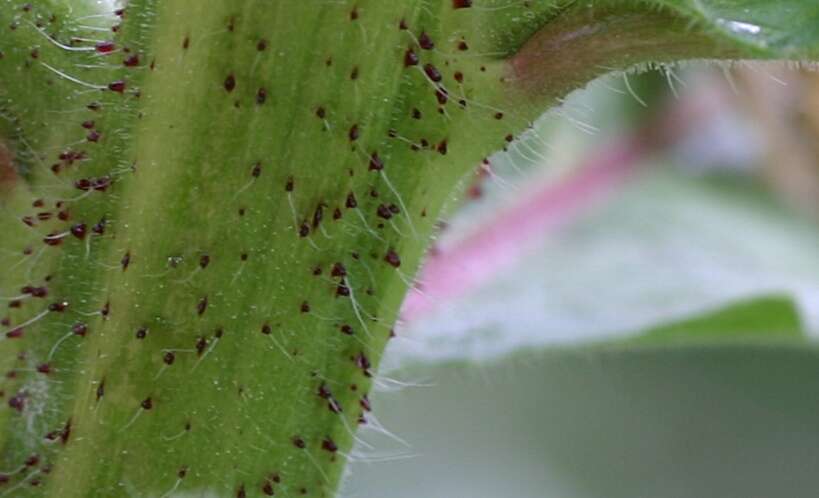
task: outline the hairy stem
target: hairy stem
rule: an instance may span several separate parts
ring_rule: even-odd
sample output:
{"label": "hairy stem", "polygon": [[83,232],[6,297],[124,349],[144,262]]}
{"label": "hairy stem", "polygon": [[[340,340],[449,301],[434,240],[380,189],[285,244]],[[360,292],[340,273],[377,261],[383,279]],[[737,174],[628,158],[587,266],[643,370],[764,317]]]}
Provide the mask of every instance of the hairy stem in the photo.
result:
{"label": "hairy stem", "polygon": [[493,2],[488,8],[454,1],[310,0],[131,0],[124,11],[104,12],[95,1],[41,0],[29,3],[0,0],[0,235],[0,294],[6,311],[0,317],[0,362],[6,373],[2,388],[8,403],[0,415],[1,496],[86,497],[135,496],[331,496],[336,487],[357,426],[368,427],[368,391],[400,305],[434,227],[464,175],[485,156],[510,144],[555,99],[600,73],[649,60],[731,55],[671,16],[624,5],[617,9],[573,7],[561,14],[561,2]]}

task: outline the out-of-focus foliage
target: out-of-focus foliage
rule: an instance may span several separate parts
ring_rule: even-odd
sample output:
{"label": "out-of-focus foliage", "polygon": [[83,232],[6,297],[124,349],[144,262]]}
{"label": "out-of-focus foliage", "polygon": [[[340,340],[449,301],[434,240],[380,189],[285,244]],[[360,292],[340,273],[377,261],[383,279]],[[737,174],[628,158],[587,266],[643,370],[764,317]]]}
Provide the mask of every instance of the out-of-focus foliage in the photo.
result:
{"label": "out-of-focus foliage", "polygon": [[[388,373],[411,387],[379,393],[374,400],[384,426],[410,444],[406,447],[383,434],[366,438],[376,449],[358,448],[368,459],[354,465],[346,494],[362,498],[426,496],[605,498],[659,497],[743,498],[749,496],[813,497],[819,484],[814,467],[819,443],[816,418],[819,356],[811,341],[819,329],[819,230],[809,209],[799,212],[777,179],[776,134],[766,135],[772,118],[747,105],[753,83],[771,80],[785,93],[806,91],[798,73],[786,88],[781,73],[759,67],[723,77],[719,71],[692,71],[679,86],[682,101],[706,86],[728,89],[720,116],[654,157],[619,191],[546,234],[536,250],[488,284],[401,329],[386,359],[401,368]],[[551,136],[548,147],[536,149],[552,163],[545,174],[517,152],[492,162],[499,177],[484,180],[482,200],[469,205],[451,221],[440,245],[445,248],[517,194],[524,184],[572,175],[572,166],[591,148],[617,136],[618,120],[637,105],[621,79],[601,81],[592,93],[574,97],[540,128],[532,144]],[[630,85],[642,96],[638,77]],[[803,130],[791,140],[812,136]]]}

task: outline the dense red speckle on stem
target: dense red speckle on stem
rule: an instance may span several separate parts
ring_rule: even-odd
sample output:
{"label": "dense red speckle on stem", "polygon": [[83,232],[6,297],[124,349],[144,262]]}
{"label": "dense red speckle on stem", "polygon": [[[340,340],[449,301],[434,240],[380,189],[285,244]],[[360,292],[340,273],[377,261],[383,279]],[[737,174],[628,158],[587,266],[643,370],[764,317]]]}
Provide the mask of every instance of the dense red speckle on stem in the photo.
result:
{"label": "dense red speckle on stem", "polygon": [[322,449],[331,453],[334,453],[338,451],[338,447],[334,441],[329,437],[325,437],[322,442],[321,447]]}
{"label": "dense red speckle on stem", "polygon": [[410,48],[406,50],[404,57],[404,66],[407,67],[414,66],[419,64],[420,60],[417,54]]}
{"label": "dense red speckle on stem", "polygon": [[[75,188],[85,191],[94,190],[104,192],[111,185],[111,178],[106,176],[105,177],[95,178],[88,178],[76,180],[74,183]],[[97,134],[97,137],[93,141],[99,138]]]}
{"label": "dense red speckle on stem", "polygon": [[87,234],[87,226],[83,223],[79,223],[74,225],[70,229],[70,233],[75,237],[81,240],[85,238]]}
{"label": "dense red speckle on stem", "polygon": [[72,327],[72,333],[75,335],[83,337],[87,334],[88,328],[88,326],[84,323],[75,323]]}
{"label": "dense red speckle on stem", "polygon": [[370,401],[367,395],[365,393],[359,401],[359,404],[363,410],[367,412],[371,412],[372,410],[371,406]]}
{"label": "dense red speckle on stem", "polygon": [[376,151],[370,156],[369,169],[371,171],[378,171],[383,170],[384,166],[383,162]]}
{"label": "dense red speckle on stem", "polygon": [[331,270],[331,276],[335,278],[341,278],[346,277],[347,273],[346,267],[340,262],[335,262]]}
{"label": "dense red speckle on stem", "polygon": [[23,329],[20,327],[18,327],[6,332],[6,337],[10,339],[17,339],[22,337],[23,335]]}
{"label": "dense red speckle on stem", "polygon": [[110,41],[103,41],[95,43],[95,48],[96,52],[103,54],[107,54],[113,52],[116,47],[114,42]]}
{"label": "dense red speckle on stem", "polygon": [[453,0],[453,8],[456,9],[460,9],[472,7],[472,0]]}
{"label": "dense red speckle on stem", "polygon": [[201,316],[202,315],[204,314],[207,309],[208,305],[208,297],[206,296],[202,298],[201,298],[196,307],[197,309],[197,314]]}
{"label": "dense red speckle on stem", "polygon": [[388,220],[392,218],[393,214],[388,205],[384,204],[380,204],[377,208],[376,213],[378,217]]}
{"label": "dense red speckle on stem", "polygon": [[197,340],[195,347],[198,356],[201,356],[204,352],[208,344],[207,338],[200,336]]}
{"label": "dense red speckle on stem", "polygon": [[60,440],[61,444],[66,445],[70,437],[72,428],[72,420],[69,418],[60,432]]}
{"label": "dense red speckle on stem", "polygon": [[422,32],[418,38],[418,42],[420,47],[425,50],[431,50],[436,46],[432,40],[426,32]]}
{"label": "dense red speckle on stem", "polygon": [[[110,92],[96,92],[107,103],[104,112],[93,115],[104,133],[98,145],[92,146],[80,140],[87,132],[75,128],[89,113],[70,115],[71,132],[79,136],[76,147],[89,150],[88,164],[62,165],[62,175],[56,179],[70,184],[80,176],[87,195],[71,196],[109,205],[90,209],[71,204],[71,222],[38,223],[36,211],[30,213],[37,233],[67,234],[88,241],[88,245],[64,237],[64,249],[46,250],[92,268],[84,274],[58,275],[52,288],[52,297],[63,296],[63,281],[86,277],[93,292],[70,296],[78,311],[70,310],[64,317],[48,316],[49,340],[61,340],[75,318],[99,314],[94,312],[108,295],[115,307],[111,323],[99,323],[96,315],[91,336],[84,341],[71,337],[59,349],[54,366],[59,381],[73,366],[63,361],[75,347],[106,356],[92,376],[109,375],[109,401],[132,400],[110,422],[115,431],[136,412],[154,409],[151,394],[157,396],[156,413],[140,415],[129,440],[143,436],[146,430],[162,437],[146,439],[144,447],[167,450],[158,493],[175,494],[174,475],[185,479],[180,463],[194,463],[178,493],[195,493],[188,485],[199,486],[202,478],[231,496],[297,494],[303,484],[318,496],[328,492],[308,463],[299,460],[280,469],[289,482],[281,491],[256,462],[243,468],[241,459],[215,448],[229,474],[208,476],[209,469],[195,463],[174,460],[184,455],[173,448],[187,448],[196,441],[174,436],[183,421],[177,415],[193,419],[201,430],[238,427],[238,434],[224,433],[232,448],[256,431],[271,436],[266,444],[284,446],[292,454],[292,445],[312,452],[300,459],[319,457],[319,474],[340,448],[329,434],[343,439],[342,452],[349,449],[350,440],[335,431],[343,420],[326,413],[340,414],[342,406],[325,384],[320,387],[318,401],[310,386],[299,386],[307,369],[316,379],[327,379],[353,422],[366,398],[357,399],[365,390],[363,375],[370,375],[370,361],[361,348],[377,360],[380,341],[371,344],[367,322],[379,337],[393,316],[375,295],[389,292],[383,282],[417,257],[412,244],[397,242],[406,228],[413,228],[409,219],[423,208],[419,201],[436,207],[436,193],[415,182],[410,168],[426,159],[440,162],[435,150],[446,153],[445,135],[453,137],[453,153],[467,145],[459,143],[458,134],[446,135],[445,118],[438,118],[432,95],[436,95],[440,104],[449,97],[425,79],[453,84],[453,71],[457,68],[472,76],[474,58],[459,58],[454,49],[462,31],[443,32],[436,45],[425,31],[415,37],[427,23],[433,24],[422,10],[404,9],[419,24],[412,32],[398,33],[396,22],[403,13],[400,9],[385,19],[375,15],[379,2],[327,2],[325,19],[347,31],[344,45],[318,44],[308,49],[309,56],[316,56],[315,64],[304,64],[288,42],[281,43],[274,26],[258,13],[232,5],[225,7],[233,12],[215,12],[207,36],[195,35],[193,51],[183,55],[190,39],[179,36],[196,25],[179,24],[167,52],[158,51],[156,72],[123,69],[139,64],[139,56],[129,50],[152,50],[142,53],[146,67],[154,55],[150,44],[119,45],[114,59],[85,54],[83,56],[117,65],[112,73],[126,75],[129,87],[124,99]],[[156,126],[159,140],[175,148],[187,117],[158,112],[175,94],[193,101],[203,97],[206,108],[220,111],[204,121],[213,140],[199,144],[198,164],[153,163],[151,147],[123,147],[129,116],[112,120],[127,100],[127,110],[144,111],[146,125]],[[194,187],[181,195],[180,216],[148,223],[143,228],[137,220],[151,214],[151,200],[179,201],[161,181],[144,184],[164,195],[147,195],[145,202],[129,202],[117,209],[118,198],[139,193],[126,176],[156,175],[150,170],[191,166],[191,175],[207,162],[203,171],[216,182],[201,189]],[[317,416],[334,421],[322,430],[312,425],[297,426],[280,419],[282,411],[260,402],[264,396],[276,403],[272,389],[287,391],[290,386],[259,383],[249,362],[231,370],[232,358],[253,360],[253,366],[292,369],[293,390],[310,400],[283,407],[286,413],[295,408],[304,424]],[[209,385],[222,372],[219,389],[230,384],[229,397],[238,409],[225,412],[221,421],[209,395],[200,398],[197,385]],[[393,65],[385,72],[366,64],[372,48],[381,51],[381,33],[389,32],[389,45],[382,46]],[[185,82],[172,78],[188,74],[204,92],[177,87],[164,96],[154,81]],[[289,77],[314,70],[324,78],[336,78],[327,84],[298,87]],[[130,356],[143,358],[139,373],[116,360],[115,336]],[[163,301],[161,294],[140,305],[137,295],[173,285],[182,290]],[[103,211],[111,217],[107,238],[86,233]],[[309,139],[307,154],[299,153],[301,146],[286,143],[280,147],[276,135],[283,126],[294,140]],[[468,94],[479,102],[492,96],[480,95],[477,88],[452,88],[453,104],[448,110],[457,113],[454,100]],[[99,184],[90,176],[110,171],[114,182],[106,195],[91,193],[109,182]],[[135,240],[135,234],[167,241],[149,251]],[[37,312],[29,309],[11,313],[12,324],[22,323]],[[103,85],[111,79],[77,70],[78,77]],[[289,285],[288,272],[298,281],[282,301],[277,290]],[[130,98],[145,77],[145,98],[139,103]],[[42,361],[39,357],[19,366],[22,377]],[[91,436],[83,420],[72,444]],[[474,117],[488,119],[494,111],[475,105]],[[223,32],[229,15],[235,14],[235,34]],[[121,260],[124,276],[108,263],[132,249]],[[229,287],[251,284],[252,292],[234,294]],[[214,334],[217,319],[231,331],[224,341],[220,329]],[[85,395],[97,388],[102,398],[102,383],[85,384]],[[431,171],[423,174],[441,181],[452,176]],[[406,196],[407,220],[396,218]],[[329,344],[326,354],[315,355],[316,344]],[[472,1],[454,1],[455,9],[471,7]],[[424,150],[414,155],[407,145],[424,144]],[[26,330],[26,340],[39,333],[39,325]],[[202,56],[201,75],[191,56]],[[305,98],[296,100],[290,92],[293,85]],[[198,224],[200,216],[214,214],[217,218]],[[219,148],[211,167],[209,148]],[[299,175],[299,192],[288,174]],[[306,129],[286,129],[303,120]],[[82,124],[87,130],[96,130],[93,120]],[[50,149],[47,165],[61,149]],[[463,72],[454,72],[454,81],[463,82]],[[170,263],[169,255],[178,254],[178,263]],[[361,23],[348,23],[361,13]],[[235,66],[225,66],[225,58],[235,61]],[[124,34],[130,34],[133,26],[124,25]],[[90,51],[87,41],[75,44]],[[252,135],[240,149],[242,136]],[[361,211],[354,191],[362,196]],[[172,224],[181,224],[177,237]],[[244,262],[252,250],[255,260]],[[407,23],[401,19],[400,29],[407,30]],[[133,22],[147,22],[141,14]],[[128,374],[138,383],[129,386]],[[220,49],[208,53],[208,44]],[[348,51],[363,58],[350,59]],[[335,59],[330,69],[323,63]],[[264,285],[277,292],[265,293]],[[234,19],[230,18],[230,29],[234,29]]]}
{"label": "dense red speckle on stem", "polygon": [[262,493],[266,496],[274,496],[274,490],[273,485],[269,482],[265,482],[262,487]]}
{"label": "dense red speckle on stem", "polygon": [[33,297],[38,298],[43,298],[48,295],[48,291],[46,287],[40,287],[26,286],[21,289],[21,293],[28,294]]}
{"label": "dense red speckle on stem", "polygon": [[400,267],[401,261],[399,256],[393,249],[389,249],[384,257],[384,261],[390,265],[396,268]]}
{"label": "dense red speckle on stem", "polygon": [[224,82],[224,87],[227,92],[231,92],[235,89],[236,85],[236,80],[234,75],[230,73],[226,78]]}
{"label": "dense red speckle on stem", "polygon": [[442,80],[442,75],[434,65],[430,63],[424,64],[424,71],[427,76],[433,81],[437,83]]}
{"label": "dense red speckle on stem", "polygon": [[355,364],[362,372],[365,376],[370,377],[371,375],[370,369],[371,367],[371,363],[367,356],[363,353],[359,353],[354,359]]}
{"label": "dense red speckle on stem", "polygon": [[140,61],[139,55],[137,54],[132,54],[123,60],[123,65],[127,67],[135,67],[139,65]]}
{"label": "dense red speckle on stem", "polygon": [[315,229],[320,225],[323,219],[325,203],[319,203],[314,211],[312,223],[312,227]]}
{"label": "dense red speckle on stem", "polygon": [[48,306],[48,310],[52,312],[56,312],[61,313],[65,311],[68,308],[69,304],[67,301],[58,301],[53,303],[52,303]]}
{"label": "dense red speckle on stem", "polygon": [[102,235],[105,233],[105,229],[107,224],[107,220],[103,217],[99,222],[92,227],[92,232],[93,232],[98,235]]}
{"label": "dense red speckle on stem", "polygon": [[120,80],[109,83],[108,88],[111,91],[118,93],[122,93],[125,91],[126,87],[126,82],[122,80]]}

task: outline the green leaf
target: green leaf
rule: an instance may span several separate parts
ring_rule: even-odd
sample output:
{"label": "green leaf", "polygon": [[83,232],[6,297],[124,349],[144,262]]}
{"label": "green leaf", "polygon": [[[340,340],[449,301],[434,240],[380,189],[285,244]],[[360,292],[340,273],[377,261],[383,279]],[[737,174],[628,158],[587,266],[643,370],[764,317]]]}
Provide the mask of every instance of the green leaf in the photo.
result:
{"label": "green leaf", "polygon": [[726,307],[684,320],[658,326],[642,332],[639,337],[624,342],[628,345],[655,345],[689,343],[702,343],[714,341],[791,340],[804,338],[800,316],[792,300],[781,296],[769,296],[737,302]]}
{"label": "green leaf", "polygon": [[819,7],[815,2],[807,0],[789,0],[773,2],[762,0],[656,0],[657,4],[669,7],[694,20],[711,26],[716,32],[730,40],[770,54],[776,57],[793,58],[814,58],[819,52]]}

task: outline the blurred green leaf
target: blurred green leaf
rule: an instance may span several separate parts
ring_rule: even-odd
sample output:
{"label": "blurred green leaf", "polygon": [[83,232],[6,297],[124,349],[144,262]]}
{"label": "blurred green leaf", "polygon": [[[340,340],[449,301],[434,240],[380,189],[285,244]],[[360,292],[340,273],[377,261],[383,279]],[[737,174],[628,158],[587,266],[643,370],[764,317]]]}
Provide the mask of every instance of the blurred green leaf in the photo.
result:
{"label": "blurred green leaf", "polygon": [[724,308],[712,311],[687,319],[651,328],[636,338],[625,340],[629,344],[662,344],[686,342],[702,343],[715,340],[796,339],[804,338],[803,327],[797,308],[791,299],[783,296],[766,296],[734,303]]}
{"label": "blurred green leaf", "polygon": [[814,0],[782,0],[773,2],[769,0],[658,0],[658,4],[666,6],[681,13],[691,19],[714,27],[720,34],[740,44],[752,47],[764,53],[769,53],[784,57],[790,56],[807,57],[815,56],[819,51],[819,6]]}

